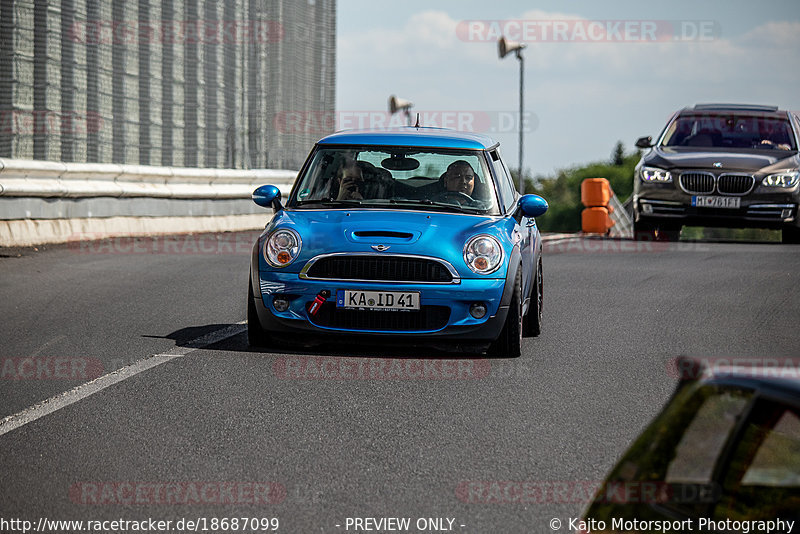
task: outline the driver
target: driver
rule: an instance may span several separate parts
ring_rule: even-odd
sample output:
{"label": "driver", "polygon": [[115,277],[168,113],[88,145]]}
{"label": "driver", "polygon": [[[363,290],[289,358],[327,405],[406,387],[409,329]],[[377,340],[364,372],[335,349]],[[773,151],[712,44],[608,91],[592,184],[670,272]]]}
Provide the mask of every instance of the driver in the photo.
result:
{"label": "driver", "polygon": [[475,173],[469,162],[462,160],[457,160],[449,165],[444,176],[444,183],[446,191],[462,193],[471,197],[474,187],[475,179]]}

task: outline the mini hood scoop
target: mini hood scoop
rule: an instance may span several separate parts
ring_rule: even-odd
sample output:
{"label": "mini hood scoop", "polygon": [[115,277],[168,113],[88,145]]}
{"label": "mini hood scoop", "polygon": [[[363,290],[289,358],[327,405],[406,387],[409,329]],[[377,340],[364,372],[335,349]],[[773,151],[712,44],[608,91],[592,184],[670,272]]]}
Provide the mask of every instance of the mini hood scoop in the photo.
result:
{"label": "mini hood scoop", "polygon": [[404,232],[375,230],[362,230],[360,231],[354,231],[352,235],[356,238],[388,238],[409,240],[413,238],[413,233]]}
{"label": "mini hood scoop", "polygon": [[393,245],[391,244],[410,244],[416,242],[421,235],[421,231],[417,230],[407,231],[401,231],[397,230],[376,228],[375,223],[368,226],[360,225],[355,225],[345,231],[346,238],[350,241],[356,243]]}

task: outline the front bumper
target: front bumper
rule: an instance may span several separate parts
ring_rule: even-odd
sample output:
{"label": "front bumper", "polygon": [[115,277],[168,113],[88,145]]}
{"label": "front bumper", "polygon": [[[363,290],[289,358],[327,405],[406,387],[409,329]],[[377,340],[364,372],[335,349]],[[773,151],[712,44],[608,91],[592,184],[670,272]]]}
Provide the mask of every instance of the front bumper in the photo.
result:
{"label": "front bumper", "polygon": [[[271,333],[298,334],[322,336],[341,335],[392,337],[399,340],[433,339],[448,342],[489,343],[499,336],[508,312],[508,302],[505,298],[506,282],[505,278],[461,279],[460,284],[413,284],[319,280],[301,280],[297,273],[262,271],[253,277],[256,310],[262,327]],[[414,291],[420,293],[420,311],[348,311],[335,308],[336,292],[344,289],[405,292]],[[329,291],[331,296],[315,316],[308,312],[310,305],[323,290]],[[481,319],[474,318],[469,311],[472,303],[483,303],[487,308],[487,314]],[[273,305],[277,296],[289,301],[289,308],[280,313]]]}
{"label": "front bumper", "polygon": [[800,202],[797,191],[781,192],[765,192],[757,190],[740,197],[740,208],[713,208],[692,206],[693,196],[677,188],[675,184],[644,184],[638,183],[635,189],[633,199],[634,219],[639,222],[680,224],[690,226],[706,226],[740,228],[752,227],[778,229],[798,226],[798,206]]}

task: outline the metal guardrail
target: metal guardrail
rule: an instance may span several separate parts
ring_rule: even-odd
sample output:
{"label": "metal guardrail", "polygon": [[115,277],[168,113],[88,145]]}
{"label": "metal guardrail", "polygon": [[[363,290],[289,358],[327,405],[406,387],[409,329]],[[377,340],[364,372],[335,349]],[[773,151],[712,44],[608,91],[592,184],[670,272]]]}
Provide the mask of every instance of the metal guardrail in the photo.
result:
{"label": "metal guardrail", "polygon": [[609,235],[613,237],[620,237],[629,238],[633,236],[633,221],[626,208],[625,203],[621,203],[618,199],[616,195],[612,195],[609,202],[609,206],[613,208],[609,215],[614,224],[609,231]]}
{"label": "metal guardrail", "polygon": [[268,214],[250,201],[253,190],[260,185],[275,184],[287,197],[296,177],[297,171],[264,169],[256,170],[210,169],[108,164],[74,163],[0,158],[0,247],[64,242],[85,237],[145,235],[207,231],[249,230],[263,226]]}

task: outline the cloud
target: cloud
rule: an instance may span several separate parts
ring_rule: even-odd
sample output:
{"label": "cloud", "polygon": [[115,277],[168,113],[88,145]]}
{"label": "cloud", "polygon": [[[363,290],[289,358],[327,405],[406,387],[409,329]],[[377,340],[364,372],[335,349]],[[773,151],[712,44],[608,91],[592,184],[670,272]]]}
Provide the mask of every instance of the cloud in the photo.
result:
{"label": "cloud", "polygon": [[[738,34],[726,33],[724,22],[716,23],[715,32],[704,40],[645,42],[529,42],[525,52],[525,107],[540,118],[538,129],[526,136],[526,155],[541,171],[608,156],[617,139],[624,139],[626,144],[641,135],[658,133],[671,113],[682,106],[702,102],[772,103],[791,110],[800,108],[797,90],[800,74],[793,64],[800,55],[800,21],[768,22]],[[495,41],[471,42],[463,40],[464,21],[440,10],[428,10],[415,13],[399,26],[378,23],[368,30],[339,36],[338,109],[383,109],[390,93],[413,100],[418,110],[516,110],[518,105],[518,68],[513,56],[499,60]],[[539,21],[576,21],[585,25],[593,21],[575,14],[531,10],[522,13],[518,20]],[[516,161],[515,135],[499,135],[509,161]]]}
{"label": "cloud", "polygon": [[[402,27],[398,28],[377,27],[355,34],[340,36],[338,53],[346,57],[358,56],[371,65],[380,68],[388,68],[403,71],[423,66],[434,66],[441,69],[454,53],[460,60],[471,57],[455,34],[458,21],[441,11],[425,11],[412,15]],[[471,58],[487,60],[491,53],[478,51],[478,55]]]}

